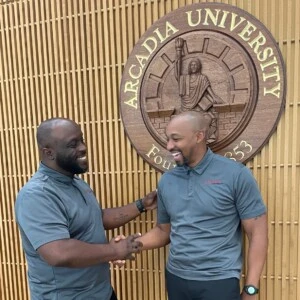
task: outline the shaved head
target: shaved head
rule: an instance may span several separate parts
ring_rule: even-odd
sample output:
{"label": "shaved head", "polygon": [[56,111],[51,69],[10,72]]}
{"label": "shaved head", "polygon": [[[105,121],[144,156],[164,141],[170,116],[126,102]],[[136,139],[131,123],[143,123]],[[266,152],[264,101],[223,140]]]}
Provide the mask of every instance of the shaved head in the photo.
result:
{"label": "shaved head", "polygon": [[47,147],[51,147],[55,142],[54,129],[58,127],[64,127],[64,126],[72,124],[73,125],[78,126],[76,123],[71,120],[64,118],[52,118],[42,122],[39,126],[37,130],[37,134],[36,136],[39,149],[41,149]]}
{"label": "shaved head", "polygon": [[170,122],[168,126],[173,125],[173,124],[178,122],[183,123],[187,126],[190,126],[191,129],[196,132],[197,131],[202,131],[206,132],[208,131],[211,120],[211,118],[207,115],[200,112],[194,111],[187,111],[175,116]]}
{"label": "shaved head", "polygon": [[86,153],[87,151],[82,132],[79,125],[70,119],[62,118],[54,118],[43,121],[38,127],[36,136],[42,163],[51,168],[61,173],[71,177],[75,174],[80,174],[86,172],[88,168],[88,162]]}

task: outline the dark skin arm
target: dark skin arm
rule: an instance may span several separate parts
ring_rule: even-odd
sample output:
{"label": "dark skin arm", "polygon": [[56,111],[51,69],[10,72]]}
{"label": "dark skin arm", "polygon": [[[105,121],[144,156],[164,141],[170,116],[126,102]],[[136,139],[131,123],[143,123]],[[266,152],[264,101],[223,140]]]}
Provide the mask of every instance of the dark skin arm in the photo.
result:
{"label": "dark skin arm", "polygon": [[[249,241],[248,257],[247,262],[247,271],[245,283],[246,285],[250,284],[258,287],[259,281],[264,264],[266,259],[268,244],[268,239],[267,218],[266,213],[262,215],[251,219],[242,220],[242,224]],[[241,299],[244,300],[255,300],[257,296],[249,296],[243,291]]]}
{"label": "dark skin arm", "polygon": [[[137,217],[140,213],[135,203],[131,203],[129,204],[121,207],[104,209],[102,213],[104,227],[106,230],[120,227]],[[156,208],[157,206],[157,202],[156,191],[152,191],[143,198],[142,201],[146,210],[151,210]]]}
{"label": "dark skin arm", "polygon": [[[133,259],[132,253],[137,253],[141,250],[142,244],[134,239],[141,235],[137,234],[121,240],[117,244],[114,238],[112,239],[109,244],[92,244],[74,239],[66,239],[54,241],[41,246],[37,251],[42,258],[50,265],[55,266],[77,268],[82,267],[86,267],[105,262],[128,259]],[[133,219],[140,214],[134,202],[123,207],[107,209],[103,210],[103,222],[105,229],[112,229],[123,225]],[[143,203],[146,209],[149,210],[156,208],[156,190],[144,196]]]}
{"label": "dark skin arm", "polygon": [[74,239],[66,239],[50,242],[41,246],[37,251],[42,258],[50,265],[60,267],[79,268],[92,266],[101,263],[121,259],[133,259],[132,253],[136,253],[141,250],[142,244],[134,239],[141,235],[137,234],[131,236],[116,243],[114,238],[111,240],[109,244],[92,244]]}

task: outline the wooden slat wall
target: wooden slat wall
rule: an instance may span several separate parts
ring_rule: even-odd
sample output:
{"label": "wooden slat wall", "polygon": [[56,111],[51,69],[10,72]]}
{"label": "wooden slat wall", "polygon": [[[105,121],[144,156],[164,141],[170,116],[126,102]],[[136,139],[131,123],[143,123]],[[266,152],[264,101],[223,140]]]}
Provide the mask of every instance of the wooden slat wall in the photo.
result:
{"label": "wooden slat wall", "polygon": [[[55,116],[69,117],[80,123],[84,131],[88,147],[91,169],[84,177],[90,184],[104,207],[126,204],[155,188],[160,175],[139,157],[126,137],[120,117],[118,98],[123,67],[132,49],[146,29],[162,16],[179,7],[199,1],[169,0],[19,0],[0,0],[0,196],[0,300],[29,299],[26,275],[26,265],[17,228],[14,219],[14,203],[17,192],[36,170],[38,163],[38,157],[35,136],[37,125],[44,119]],[[300,300],[300,232],[299,227],[300,205],[300,136],[300,75],[300,50],[300,5],[298,0],[217,0],[242,8],[260,19],[272,33],[278,43],[287,66],[288,85],[285,111],[275,132],[269,142],[255,158],[248,164],[257,180],[268,207],[269,231],[269,254],[261,281],[260,300]],[[167,249],[160,249],[139,254],[136,261],[128,263],[122,270],[112,269],[112,282],[117,291],[120,300],[166,300],[164,271]],[[108,233],[108,238],[120,233],[145,232],[155,224],[155,213],[148,213],[120,229]]]}

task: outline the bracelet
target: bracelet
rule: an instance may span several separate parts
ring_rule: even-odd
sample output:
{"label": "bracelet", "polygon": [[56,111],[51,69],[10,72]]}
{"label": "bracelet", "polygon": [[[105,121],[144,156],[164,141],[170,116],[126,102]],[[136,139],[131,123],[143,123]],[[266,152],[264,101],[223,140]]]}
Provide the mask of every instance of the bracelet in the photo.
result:
{"label": "bracelet", "polygon": [[142,199],[139,199],[135,201],[135,203],[140,213],[146,212],[145,206],[144,205],[142,201]]}

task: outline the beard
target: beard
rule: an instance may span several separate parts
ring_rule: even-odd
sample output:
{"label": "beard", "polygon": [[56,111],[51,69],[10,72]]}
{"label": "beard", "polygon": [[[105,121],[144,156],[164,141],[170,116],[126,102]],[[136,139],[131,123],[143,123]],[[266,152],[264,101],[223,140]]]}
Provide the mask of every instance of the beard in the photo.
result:
{"label": "beard", "polygon": [[182,156],[182,160],[178,161],[175,161],[176,165],[179,166],[188,165],[188,159],[186,157]]}
{"label": "beard", "polygon": [[56,164],[62,169],[70,173],[75,174],[80,174],[84,173],[88,170],[88,166],[87,164],[84,166],[80,166],[80,164],[75,159],[71,157],[67,157],[59,154],[59,155],[56,156]]}
{"label": "beard", "polygon": [[[175,162],[177,166],[182,166],[188,164],[188,158],[185,156],[183,154],[181,150],[176,148],[177,149],[175,149],[172,151],[174,159],[175,159]],[[180,159],[178,159],[178,155],[176,155],[177,157],[177,159],[174,155],[174,151],[176,154],[176,152],[180,153],[179,156],[180,154]]]}

